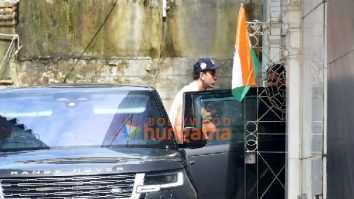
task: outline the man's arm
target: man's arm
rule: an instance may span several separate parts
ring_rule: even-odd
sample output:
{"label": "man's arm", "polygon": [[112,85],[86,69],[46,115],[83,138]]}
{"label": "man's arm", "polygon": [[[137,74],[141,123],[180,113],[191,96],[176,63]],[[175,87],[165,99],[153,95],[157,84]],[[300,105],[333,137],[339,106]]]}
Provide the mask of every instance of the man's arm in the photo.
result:
{"label": "man's arm", "polygon": [[[201,114],[203,115],[202,122],[202,128],[203,136],[205,136],[205,138],[208,138],[208,134],[210,136],[216,131],[216,127],[211,121],[211,116],[209,112],[208,112],[203,108],[202,107]],[[182,121],[183,121],[182,111],[182,107],[180,104],[177,109],[177,111],[174,126],[175,140],[176,138],[177,143],[182,144],[183,142],[183,130],[182,125],[183,125]]]}
{"label": "man's arm", "polygon": [[212,137],[212,134],[216,132],[216,130],[217,130],[215,125],[212,121],[211,113],[206,110],[205,108],[201,108],[202,122],[202,132],[203,132],[205,137],[208,138],[208,137]]}
{"label": "man's arm", "polygon": [[177,143],[183,144],[181,143],[183,143],[183,139],[182,122],[183,118],[182,117],[182,107],[180,104],[177,109],[177,112],[174,125],[174,130],[175,136]]}

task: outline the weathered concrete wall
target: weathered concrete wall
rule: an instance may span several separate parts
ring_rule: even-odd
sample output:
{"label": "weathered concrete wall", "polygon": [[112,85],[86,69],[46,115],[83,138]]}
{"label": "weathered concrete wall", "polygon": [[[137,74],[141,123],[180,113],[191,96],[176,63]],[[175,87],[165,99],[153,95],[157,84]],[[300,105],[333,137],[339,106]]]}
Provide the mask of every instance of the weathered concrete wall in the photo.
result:
{"label": "weathered concrete wall", "polygon": [[[92,0],[45,0],[29,1],[21,0],[19,7],[19,22],[17,30],[22,40],[23,48],[20,53],[16,68],[17,73],[13,78],[18,86],[59,83],[71,83],[88,82],[132,84],[154,86],[159,92],[167,108],[168,108],[176,92],[184,85],[192,80],[192,66],[199,56],[208,56],[214,58],[217,62],[225,65],[219,72],[218,88],[231,88],[231,69],[233,49],[235,37],[235,19],[238,12],[239,2],[232,0],[167,0],[169,8],[166,19],[162,18],[162,0],[118,0],[116,6],[113,0],[100,1]],[[262,19],[262,0],[255,0],[245,4],[250,18]]]}
{"label": "weathered concrete wall", "polygon": [[[81,55],[85,48],[91,41],[98,30],[99,32],[85,53],[84,56],[102,56],[106,57],[117,56],[131,56],[129,57],[142,56],[157,57],[161,41],[160,27],[161,25],[159,4],[158,0],[132,1],[118,0],[116,5],[114,0],[99,1],[93,0],[75,1],[77,0],[38,0],[36,1],[20,1],[20,13],[18,31],[22,37],[23,43],[26,44],[20,55],[20,60],[32,59],[34,57],[72,57]],[[114,9],[109,16],[112,7]],[[99,29],[103,23],[102,30]]]}
{"label": "weathered concrete wall", "polygon": [[[217,0],[174,0],[170,7],[171,9],[168,14],[166,36],[164,39],[163,57],[185,57],[194,58],[200,56],[210,56],[223,59],[231,58],[233,54],[235,35],[235,27],[236,13],[237,15],[240,2],[232,0],[217,1]],[[262,7],[258,6],[256,10],[253,3],[247,6],[251,19],[255,13],[259,19],[262,15]]]}

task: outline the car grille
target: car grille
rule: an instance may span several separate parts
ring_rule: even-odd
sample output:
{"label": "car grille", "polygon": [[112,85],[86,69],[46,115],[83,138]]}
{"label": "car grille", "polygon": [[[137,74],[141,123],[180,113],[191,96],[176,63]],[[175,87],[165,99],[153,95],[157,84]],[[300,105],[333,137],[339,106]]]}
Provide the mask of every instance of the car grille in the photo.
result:
{"label": "car grille", "polygon": [[10,178],[2,179],[1,182],[5,198],[52,198],[50,199],[59,198],[129,198],[132,194],[134,185],[135,175],[133,174],[126,174],[124,175],[119,174],[115,175],[100,175],[78,176],[66,176],[44,177],[22,178]]}

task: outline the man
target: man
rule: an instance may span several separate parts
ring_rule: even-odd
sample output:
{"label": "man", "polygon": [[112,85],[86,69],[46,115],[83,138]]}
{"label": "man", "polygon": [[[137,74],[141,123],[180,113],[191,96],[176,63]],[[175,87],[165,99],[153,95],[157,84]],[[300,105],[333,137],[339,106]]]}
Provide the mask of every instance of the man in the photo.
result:
{"label": "man", "polygon": [[213,60],[209,58],[200,58],[194,65],[194,81],[189,84],[185,86],[179,91],[175,97],[171,107],[169,116],[170,116],[171,123],[174,129],[175,137],[178,143],[183,143],[183,138],[182,121],[183,119],[182,114],[183,96],[184,92],[193,91],[202,91],[206,90],[210,88],[214,88],[216,80],[216,71],[220,66],[215,64]]}

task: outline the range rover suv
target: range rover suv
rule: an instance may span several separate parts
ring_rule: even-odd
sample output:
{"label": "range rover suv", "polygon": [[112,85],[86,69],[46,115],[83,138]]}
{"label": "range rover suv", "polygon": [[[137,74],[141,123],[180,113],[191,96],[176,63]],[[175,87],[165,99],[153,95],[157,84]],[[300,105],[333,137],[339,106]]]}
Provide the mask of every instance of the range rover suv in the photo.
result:
{"label": "range rover suv", "polygon": [[197,192],[187,166],[184,150],[180,150],[174,139],[172,130],[159,96],[153,88],[143,87],[104,85],[77,85],[75,86],[63,86],[5,89],[0,91],[0,198],[120,198],[143,199],[162,198],[177,199],[197,198]]}

